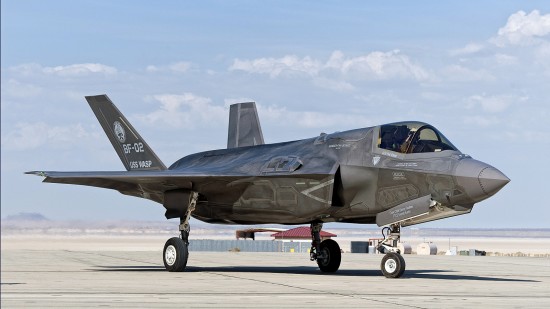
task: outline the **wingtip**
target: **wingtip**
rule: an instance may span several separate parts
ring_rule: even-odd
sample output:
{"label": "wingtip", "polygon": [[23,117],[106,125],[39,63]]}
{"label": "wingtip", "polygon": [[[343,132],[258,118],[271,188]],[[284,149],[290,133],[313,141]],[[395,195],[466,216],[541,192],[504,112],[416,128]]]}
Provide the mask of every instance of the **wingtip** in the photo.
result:
{"label": "wingtip", "polygon": [[24,173],[24,174],[37,175],[35,176],[47,177],[47,176],[46,172],[40,171],[29,171]]}

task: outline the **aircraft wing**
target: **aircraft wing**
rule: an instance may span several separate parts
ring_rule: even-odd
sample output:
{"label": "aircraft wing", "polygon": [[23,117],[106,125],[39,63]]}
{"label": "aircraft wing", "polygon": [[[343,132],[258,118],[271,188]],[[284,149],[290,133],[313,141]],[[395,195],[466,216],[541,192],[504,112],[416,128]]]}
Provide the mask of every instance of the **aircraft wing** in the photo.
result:
{"label": "aircraft wing", "polygon": [[33,171],[25,173],[45,177],[43,182],[68,184],[90,186],[117,190],[122,193],[128,195],[150,199],[163,204],[163,192],[176,189],[191,189],[194,182],[203,182],[209,179],[216,178],[235,178],[243,175],[212,175],[201,173],[194,174],[171,171],[110,171],[88,172],[67,172],[45,171]]}
{"label": "aircraft wing", "polygon": [[[82,172],[35,171],[25,173],[45,177],[42,182],[80,185],[111,189],[116,190],[123,194],[152,200],[159,203],[163,204],[164,200],[164,192],[179,189],[193,189],[200,188],[207,184],[214,182],[224,182],[228,184],[234,182],[244,181],[258,177],[266,177],[265,175],[256,175],[237,173],[233,172],[229,173],[222,173],[205,170],[201,171],[181,171],[166,170],[162,171],[104,171]],[[268,177],[295,177],[299,178],[311,176],[298,173],[293,175],[289,174],[273,175],[269,175]],[[314,173],[317,177],[326,175],[327,177],[331,173]]]}

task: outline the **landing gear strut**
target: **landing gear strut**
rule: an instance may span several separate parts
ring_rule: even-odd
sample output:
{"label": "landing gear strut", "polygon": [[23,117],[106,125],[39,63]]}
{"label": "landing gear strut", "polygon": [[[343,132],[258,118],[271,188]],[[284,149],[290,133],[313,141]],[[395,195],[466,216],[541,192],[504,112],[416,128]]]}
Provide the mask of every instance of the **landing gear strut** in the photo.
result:
{"label": "landing gear strut", "polygon": [[382,229],[382,233],[385,239],[379,244],[377,249],[382,253],[386,253],[381,262],[381,270],[384,276],[388,278],[397,278],[401,277],[405,270],[406,265],[404,259],[401,255],[397,245],[400,239],[400,224],[394,224]]}
{"label": "landing gear strut", "polygon": [[180,222],[179,229],[181,233],[181,237],[174,237],[169,239],[165,244],[163,252],[163,260],[166,269],[171,272],[180,272],[185,270],[187,263],[189,252],[188,253],[190,227],[189,222],[192,213],[195,209],[198,196],[198,192],[191,192],[189,204],[186,212],[184,216],[180,218]]}
{"label": "landing gear strut", "polygon": [[323,223],[311,223],[312,246],[310,252],[310,260],[312,261],[316,260],[320,270],[323,272],[336,272],[340,266],[341,260],[341,253],[339,245],[335,241],[331,239],[327,239],[321,242],[320,233],[322,229]]}

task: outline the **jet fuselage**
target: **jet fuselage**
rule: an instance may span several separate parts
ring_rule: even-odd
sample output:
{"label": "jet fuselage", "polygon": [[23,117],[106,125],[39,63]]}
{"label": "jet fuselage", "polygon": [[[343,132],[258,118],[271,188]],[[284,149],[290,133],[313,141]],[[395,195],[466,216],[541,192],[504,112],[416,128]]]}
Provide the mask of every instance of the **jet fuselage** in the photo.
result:
{"label": "jet fuselage", "polygon": [[[508,178],[494,168],[454,149],[415,153],[404,153],[381,148],[381,126],[323,135],[319,137],[289,142],[209,151],[186,156],[174,163],[169,169],[191,175],[201,175],[210,171],[227,176],[214,178],[208,182],[203,182],[193,189],[202,194],[193,217],[208,222],[246,224],[276,223],[283,224],[302,224],[314,221],[339,222],[375,223],[377,214],[396,206],[423,196],[430,196],[435,203],[429,213],[409,220],[407,224],[414,224],[470,212],[474,204],[492,195],[508,182]],[[417,128],[430,125],[415,122]]]}

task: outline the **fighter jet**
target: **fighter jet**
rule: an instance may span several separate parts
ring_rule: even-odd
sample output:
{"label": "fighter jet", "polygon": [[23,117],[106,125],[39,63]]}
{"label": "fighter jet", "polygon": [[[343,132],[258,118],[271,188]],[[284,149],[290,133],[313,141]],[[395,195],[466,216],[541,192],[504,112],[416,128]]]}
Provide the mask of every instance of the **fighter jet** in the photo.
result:
{"label": "fighter jet", "polygon": [[312,238],[310,260],[316,261],[320,270],[327,273],[336,272],[340,266],[341,254],[339,245],[332,239],[321,241],[319,234],[325,222],[342,222],[364,224],[376,224],[382,228],[384,239],[377,248],[384,254],[380,265],[383,275],[389,278],[401,278],[406,266],[398,247],[402,227],[469,213],[475,204],[495,194],[510,181],[502,172],[461,152],[436,128],[428,124],[414,121],[393,123],[318,136],[306,139],[265,145],[255,104],[251,102],[231,105],[230,111],[227,149],[212,150],[189,155],[178,160],[167,168],[130,123],[105,94],[85,97],[127,170],[125,171],[58,172],[54,171],[35,171],[27,173],[45,177],[44,182],[83,185],[116,190],[123,194],[151,200],[163,205],[166,219],[179,218],[180,236],[168,239],[163,248],[163,262],[168,271],[184,271],[187,265],[190,227],[189,222],[190,216],[208,223],[235,224],[263,224],[310,225]]}

